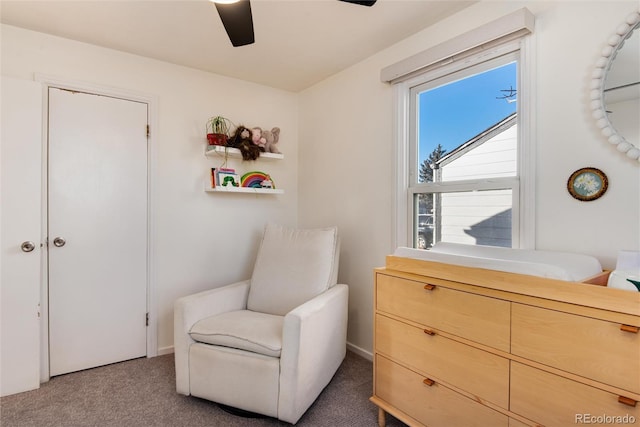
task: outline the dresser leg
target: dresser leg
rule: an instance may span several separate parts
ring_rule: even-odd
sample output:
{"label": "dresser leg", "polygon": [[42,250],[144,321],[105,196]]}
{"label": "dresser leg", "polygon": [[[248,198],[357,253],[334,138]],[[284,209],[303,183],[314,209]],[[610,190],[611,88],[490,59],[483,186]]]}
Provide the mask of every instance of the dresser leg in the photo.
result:
{"label": "dresser leg", "polygon": [[385,427],[386,425],[386,415],[385,411],[381,408],[378,408],[378,426],[381,427]]}

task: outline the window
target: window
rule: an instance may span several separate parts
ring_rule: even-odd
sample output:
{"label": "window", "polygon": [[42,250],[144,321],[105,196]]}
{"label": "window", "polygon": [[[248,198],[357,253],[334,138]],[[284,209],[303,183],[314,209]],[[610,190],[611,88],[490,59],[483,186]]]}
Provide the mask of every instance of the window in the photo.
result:
{"label": "window", "polygon": [[[462,38],[471,44],[469,49],[448,57],[433,57],[448,47],[441,45],[420,55],[433,61],[398,78],[398,73],[387,80],[395,83],[397,143],[396,245],[427,249],[439,241],[469,244],[511,247],[533,247],[534,226],[533,205],[533,149],[530,123],[532,118],[531,84],[529,42],[524,36],[530,31],[515,30],[509,37],[497,37],[478,44],[470,40],[489,31],[483,27],[450,44],[458,48]],[[383,76],[397,71],[399,63],[383,71]],[[415,66],[415,57],[405,64]]]}
{"label": "window", "polygon": [[410,88],[410,152],[409,209],[413,214],[411,220],[413,227],[412,246],[426,250],[438,241],[511,247],[518,231],[512,218],[513,205],[519,202],[513,198],[519,193],[513,189],[518,186],[518,144],[517,95],[518,55],[510,53],[431,80],[428,72],[424,77],[426,81]]}

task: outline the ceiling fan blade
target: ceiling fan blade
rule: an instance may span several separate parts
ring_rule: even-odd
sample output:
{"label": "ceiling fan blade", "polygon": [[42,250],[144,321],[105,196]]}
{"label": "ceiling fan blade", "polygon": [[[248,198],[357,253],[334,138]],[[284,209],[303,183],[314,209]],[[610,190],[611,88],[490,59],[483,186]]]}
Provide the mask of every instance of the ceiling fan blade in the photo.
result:
{"label": "ceiling fan blade", "polygon": [[250,1],[248,0],[241,0],[238,2],[229,4],[215,3],[215,6],[231,42],[234,47],[242,46],[254,43],[254,33],[253,24]]}
{"label": "ceiling fan blade", "polygon": [[373,6],[376,2],[378,0],[339,0],[341,1],[356,4],[371,7],[369,6]]}

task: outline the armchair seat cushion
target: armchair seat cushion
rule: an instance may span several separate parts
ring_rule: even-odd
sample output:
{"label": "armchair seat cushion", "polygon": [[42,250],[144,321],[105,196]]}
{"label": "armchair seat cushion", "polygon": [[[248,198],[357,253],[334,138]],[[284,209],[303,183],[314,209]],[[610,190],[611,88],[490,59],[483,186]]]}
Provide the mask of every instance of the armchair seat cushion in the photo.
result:
{"label": "armchair seat cushion", "polygon": [[283,316],[274,315],[245,310],[237,310],[204,318],[198,321],[191,327],[189,334],[193,340],[203,343],[234,348],[273,357],[280,357],[282,346]]}

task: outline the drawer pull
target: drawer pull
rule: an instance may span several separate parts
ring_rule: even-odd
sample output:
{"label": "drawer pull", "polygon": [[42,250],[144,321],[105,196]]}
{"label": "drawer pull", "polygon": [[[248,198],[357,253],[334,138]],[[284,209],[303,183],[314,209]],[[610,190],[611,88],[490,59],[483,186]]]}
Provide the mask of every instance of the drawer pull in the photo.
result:
{"label": "drawer pull", "polygon": [[620,327],[621,332],[622,331],[634,333],[638,333],[640,330],[640,328],[636,326],[622,324]]}
{"label": "drawer pull", "polygon": [[635,407],[637,403],[637,401],[633,399],[623,396],[619,396],[618,398],[618,402],[629,406]]}
{"label": "drawer pull", "polygon": [[431,379],[427,378],[426,377],[423,381],[424,384],[428,386],[433,386],[431,385],[435,384],[435,381]]}
{"label": "drawer pull", "polygon": [[423,330],[425,334],[432,336],[436,335],[436,332],[432,330],[426,329]]}
{"label": "drawer pull", "polygon": [[437,285],[429,284],[425,284],[424,287],[425,290],[433,290],[436,286]]}

